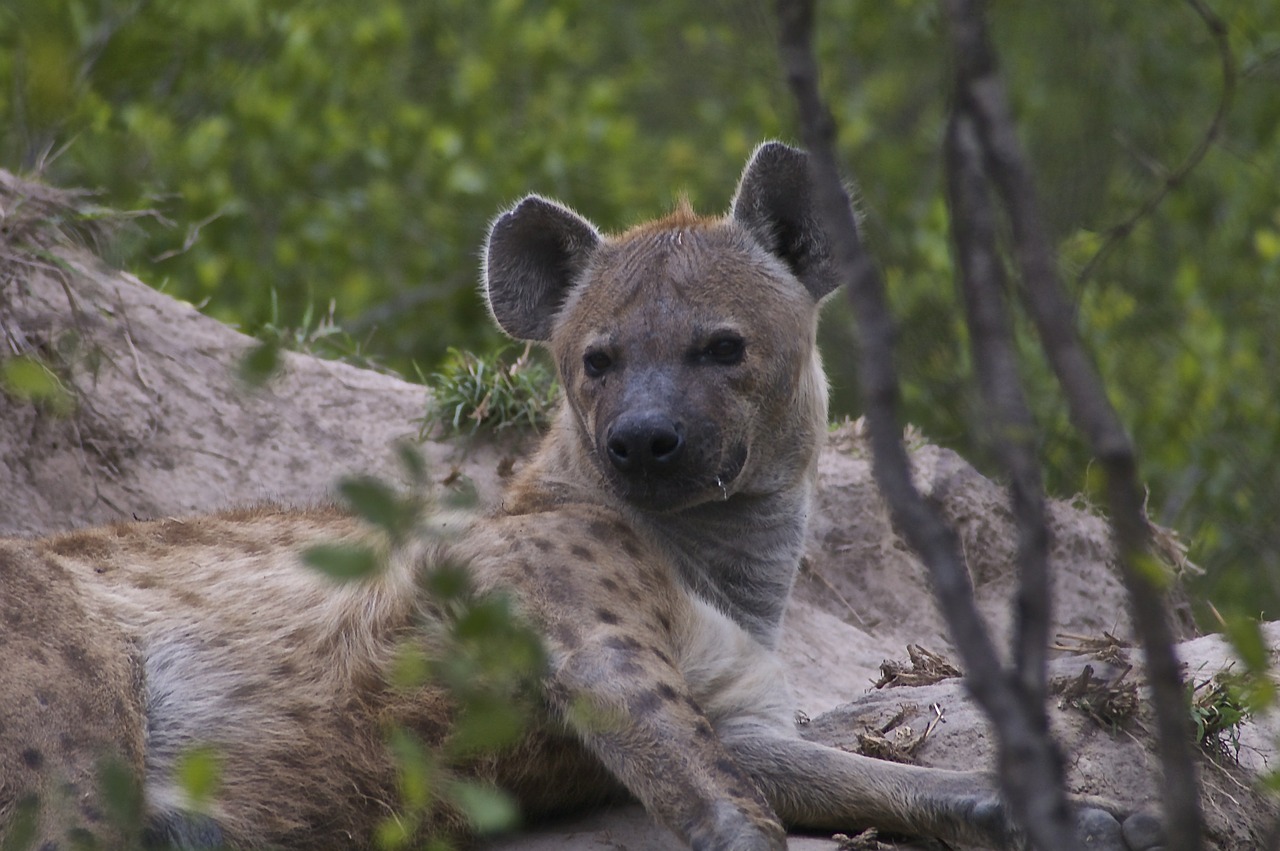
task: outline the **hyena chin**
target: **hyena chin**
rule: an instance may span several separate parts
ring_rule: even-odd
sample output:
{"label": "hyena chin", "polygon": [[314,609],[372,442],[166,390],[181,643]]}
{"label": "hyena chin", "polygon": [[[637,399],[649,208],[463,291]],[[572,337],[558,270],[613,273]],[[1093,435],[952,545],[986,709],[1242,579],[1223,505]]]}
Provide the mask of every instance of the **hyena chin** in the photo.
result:
{"label": "hyena chin", "polygon": [[[419,579],[443,559],[466,565],[479,592],[502,590],[545,643],[548,662],[522,743],[454,770],[511,792],[530,819],[630,796],[692,848],[733,850],[785,848],[784,824],[817,831],[868,827],[1013,849],[1022,843],[990,776],[881,762],[808,742],[798,735],[776,648],[783,611],[797,570],[826,422],[826,385],[814,340],[820,303],[839,283],[830,247],[816,216],[807,155],[780,143],[765,143],[750,158],[726,216],[699,218],[684,203],[666,217],[610,237],[564,205],[530,195],[494,221],[486,245],[483,292],[496,322],[509,335],[548,347],[565,394],[549,433],[494,510],[447,544],[421,543],[397,550],[376,579],[336,586],[302,564],[298,553],[312,543],[362,540],[370,534],[340,510],[256,508],[194,518],[133,523],[33,540],[0,540],[0,837],[32,848],[131,847],[348,849],[373,846],[376,830],[401,807],[395,763],[386,746],[387,730],[406,727],[429,748],[448,742],[453,706],[447,694],[430,685],[407,691],[392,685],[391,666],[404,641],[432,644],[432,606]],[[105,764],[138,781],[144,827],[121,826],[98,782]],[[178,777],[193,747],[215,754],[222,780],[213,799],[194,809]],[[1078,806],[1082,836],[1094,850],[1128,851],[1120,822],[1103,808]],[[458,829],[447,814],[421,827],[423,833]]]}

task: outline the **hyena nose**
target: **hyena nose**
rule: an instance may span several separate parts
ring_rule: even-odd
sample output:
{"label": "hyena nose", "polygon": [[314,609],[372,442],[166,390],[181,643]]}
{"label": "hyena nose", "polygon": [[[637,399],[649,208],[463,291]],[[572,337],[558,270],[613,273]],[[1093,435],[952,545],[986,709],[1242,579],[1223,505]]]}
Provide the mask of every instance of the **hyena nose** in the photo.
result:
{"label": "hyena nose", "polygon": [[683,453],[684,440],[681,428],[664,415],[656,412],[647,412],[632,414],[623,414],[611,427],[606,442],[606,449],[610,461],[616,469],[622,472],[645,471],[658,471],[671,467]]}

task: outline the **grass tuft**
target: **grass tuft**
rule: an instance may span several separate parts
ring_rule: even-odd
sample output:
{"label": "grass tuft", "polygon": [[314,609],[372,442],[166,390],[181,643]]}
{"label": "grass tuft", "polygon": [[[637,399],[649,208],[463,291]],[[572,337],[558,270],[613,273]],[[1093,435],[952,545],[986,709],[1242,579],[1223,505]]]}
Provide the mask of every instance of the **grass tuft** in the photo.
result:
{"label": "grass tuft", "polygon": [[441,370],[427,378],[432,393],[425,416],[420,420],[422,438],[437,424],[448,434],[473,434],[482,428],[494,431],[522,427],[540,431],[547,427],[557,394],[557,384],[550,370],[531,356],[531,349],[528,345],[519,356],[508,363],[506,348],[487,356],[451,349]]}

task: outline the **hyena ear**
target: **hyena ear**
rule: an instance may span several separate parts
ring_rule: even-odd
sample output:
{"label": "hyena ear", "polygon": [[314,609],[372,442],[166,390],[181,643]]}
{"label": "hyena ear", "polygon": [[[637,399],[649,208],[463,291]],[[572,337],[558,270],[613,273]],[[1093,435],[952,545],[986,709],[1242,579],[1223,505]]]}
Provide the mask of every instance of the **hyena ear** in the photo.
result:
{"label": "hyena ear", "polygon": [[550,339],[556,316],[575,281],[600,241],[600,235],[592,224],[562,204],[531,194],[496,219],[490,229],[485,248],[483,284],[486,299],[495,320],[506,333],[518,339],[544,342]]}
{"label": "hyena ear", "polygon": [[731,207],[731,217],[747,229],[762,246],[783,261],[816,299],[821,299],[837,287],[840,281],[825,233],[815,208],[813,183],[807,153],[779,142],[765,142],[757,148],[745,168]]}

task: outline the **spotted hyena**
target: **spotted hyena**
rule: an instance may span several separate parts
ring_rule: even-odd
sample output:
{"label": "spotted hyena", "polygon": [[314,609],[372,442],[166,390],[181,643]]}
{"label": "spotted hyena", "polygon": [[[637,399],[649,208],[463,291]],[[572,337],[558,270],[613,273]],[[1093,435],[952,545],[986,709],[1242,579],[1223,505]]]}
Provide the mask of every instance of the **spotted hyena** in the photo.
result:
{"label": "spotted hyena", "polygon": [[[779,143],[762,144],[748,163],[727,216],[699,218],[684,204],[668,217],[608,237],[565,206],[531,195],[495,220],[487,242],[483,289],[495,320],[510,336],[545,344],[554,358],[565,396],[547,436],[494,511],[449,544],[425,543],[398,550],[375,580],[336,587],[299,563],[299,549],[315,541],[359,538],[369,533],[340,511],[259,509],[124,525],[0,545],[0,830],[42,849],[65,848],[94,833],[109,848],[129,840],[109,828],[112,801],[96,787],[104,753],[139,780],[148,843],[186,847],[362,848],[397,805],[396,770],[383,741],[393,724],[408,727],[429,746],[447,740],[452,709],[447,696],[428,684],[407,692],[390,685],[389,665],[404,641],[426,640],[431,609],[418,580],[442,557],[467,564],[478,590],[504,589],[545,643],[548,662],[524,742],[504,753],[458,768],[510,791],[530,818],[631,796],[691,847],[711,849],[785,848],[784,825],[825,831],[866,826],[986,845],[1013,846],[1017,840],[989,775],[882,763],[800,738],[776,649],[785,605],[800,559],[827,413],[826,385],[814,339],[819,305],[839,283],[825,235],[815,219],[806,154]],[[202,815],[189,812],[175,766],[194,745],[214,748],[222,768],[218,796]],[[1080,808],[1101,849],[1126,849],[1119,822],[1098,808]]]}

